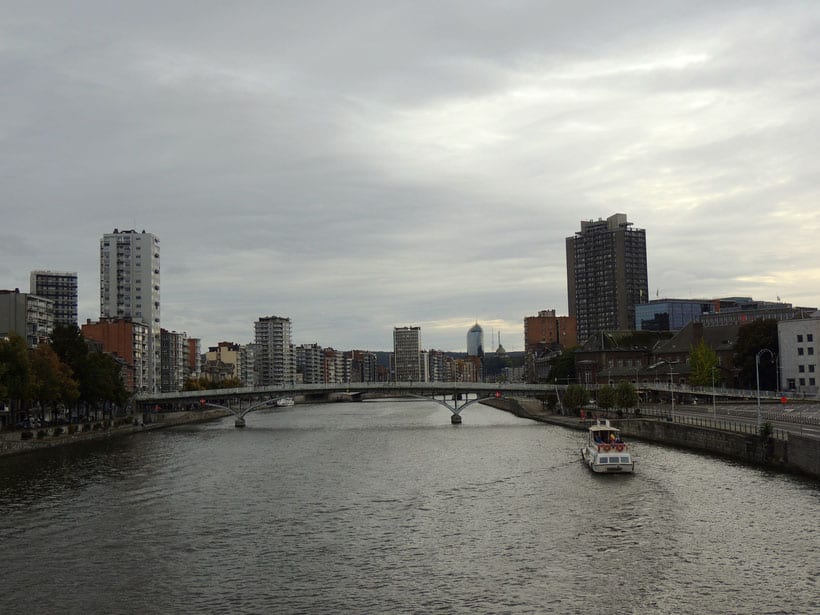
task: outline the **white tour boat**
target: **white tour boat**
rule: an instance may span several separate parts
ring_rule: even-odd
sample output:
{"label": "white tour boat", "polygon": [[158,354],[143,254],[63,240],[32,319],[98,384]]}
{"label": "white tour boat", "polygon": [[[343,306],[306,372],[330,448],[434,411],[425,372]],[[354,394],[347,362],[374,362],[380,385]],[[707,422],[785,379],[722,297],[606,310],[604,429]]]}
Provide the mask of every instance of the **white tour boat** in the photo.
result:
{"label": "white tour boat", "polygon": [[609,420],[598,419],[595,424],[590,426],[588,432],[588,440],[581,449],[582,459],[593,472],[604,473],[630,473],[634,471],[634,460],[630,452],[629,447],[620,437],[620,430],[610,425]]}
{"label": "white tour boat", "polygon": [[293,406],[295,402],[292,398],[281,398],[276,401],[276,406],[279,407],[289,407]]}

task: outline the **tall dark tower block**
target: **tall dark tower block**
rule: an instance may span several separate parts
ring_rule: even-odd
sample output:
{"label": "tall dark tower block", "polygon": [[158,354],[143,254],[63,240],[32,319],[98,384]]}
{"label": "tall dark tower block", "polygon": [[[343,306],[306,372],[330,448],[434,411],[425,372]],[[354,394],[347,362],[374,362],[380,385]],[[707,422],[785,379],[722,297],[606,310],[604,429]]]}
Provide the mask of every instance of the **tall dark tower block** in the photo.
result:
{"label": "tall dark tower block", "polygon": [[648,284],[645,230],[633,228],[626,215],[618,213],[603,220],[581,222],[581,231],[566,239],[567,279],[568,289],[568,314],[577,319],[578,342],[583,343],[591,336],[603,331],[622,330],[635,330],[635,306],[648,301]]}

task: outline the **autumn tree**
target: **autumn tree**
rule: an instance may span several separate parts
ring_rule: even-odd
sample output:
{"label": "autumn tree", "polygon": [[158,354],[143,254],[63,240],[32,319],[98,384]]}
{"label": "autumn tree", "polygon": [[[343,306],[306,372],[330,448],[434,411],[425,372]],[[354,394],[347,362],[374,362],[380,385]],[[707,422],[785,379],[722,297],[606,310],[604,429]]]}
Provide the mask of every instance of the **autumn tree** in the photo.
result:
{"label": "autumn tree", "polygon": [[11,402],[13,411],[26,410],[31,388],[31,369],[27,347],[25,340],[18,335],[12,333],[8,339],[0,339],[0,387]]}
{"label": "autumn tree", "polygon": [[49,344],[43,343],[30,352],[31,377],[31,398],[39,404],[44,415],[46,408],[53,408],[58,404],[73,405],[79,397],[79,387],[70,368],[62,362]]}
{"label": "autumn tree", "polygon": [[632,408],[636,406],[638,401],[638,395],[635,387],[631,382],[625,381],[620,381],[615,389],[616,407],[623,409]]}
{"label": "autumn tree", "polygon": [[699,343],[692,349],[689,356],[690,372],[688,379],[689,384],[697,386],[711,386],[714,381],[714,372],[718,367],[718,357],[714,350],[702,339]]}
{"label": "autumn tree", "polygon": [[589,392],[583,387],[577,384],[573,384],[568,386],[562,400],[563,405],[568,411],[575,412],[589,401]]}

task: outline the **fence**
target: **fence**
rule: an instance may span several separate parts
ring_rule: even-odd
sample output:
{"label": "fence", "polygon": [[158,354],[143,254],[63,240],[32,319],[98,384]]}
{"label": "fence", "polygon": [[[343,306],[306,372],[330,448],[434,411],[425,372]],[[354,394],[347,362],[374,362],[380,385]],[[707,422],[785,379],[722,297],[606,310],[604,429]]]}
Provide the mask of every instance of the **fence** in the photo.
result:
{"label": "fence", "polygon": [[[641,409],[641,416],[651,416],[670,420],[675,423],[750,435],[758,435],[757,427],[755,423],[736,421],[726,418],[702,416],[694,416],[675,414],[671,414],[669,410],[658,408],[644,408]],[[788,432],[774,427],[771,434],[773,438],[784,441],[788,441]],[[777,420],[786,420],[773,415],[786,414],[782,413],[764,412],[763,416],[766,421]],[[816,424],[816,417],[801,417],[803,421],[789,421],[793,422],[804,422],[808,424]],[[793,419],[798,417],[786,415]]]}

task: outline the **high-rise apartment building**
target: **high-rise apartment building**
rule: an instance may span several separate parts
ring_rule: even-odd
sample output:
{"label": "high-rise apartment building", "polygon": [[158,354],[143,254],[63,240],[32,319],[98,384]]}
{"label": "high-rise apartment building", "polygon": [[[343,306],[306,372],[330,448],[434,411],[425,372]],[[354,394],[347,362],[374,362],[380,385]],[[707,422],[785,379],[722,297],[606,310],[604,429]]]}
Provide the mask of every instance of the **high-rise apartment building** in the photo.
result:
{"label": "high-rise apartment building", "polygon": [[394,347],[393,357],[394,379],[399,382],[412,381],[420,381],[423,373],[428,370],[422,370],[422,355],[421,350],[420,327],[395,327],[393,335]]}
{"label": "high-rise apartment building", "polygon": [[470,328],[467,334],[467,352],[468,356],[484,357],[484,349],[483,330],[481,326],[476,322],[474,326]]}
{"label": "high-rise apartment building", "polygon": [[54,326],[78,326],[78,277],[76,272],[38,271],[31,271],[30,276],[30,293],[54,301]]}
{"label": "high-rise apartment building", "polygon": [[174,392],[182,390],[184,385],[187,371],[188,353],[187,334],[161,329],[161,392]]}
{"label": "high-rise apartment building", "polygon": [[581,222],[581,231],[566,239],[566,251],[569,316],[576,318],[579,343],[583,343],[591,336],[603,331],[622,330],[633,330],[635,321],[635,306],[648,301],[648,283],[645,230],[633,228],[626,215],[618,213],[603,220]]}
{"label": "high-rise apartment building", "polygon": [[161,363],[160,288],[160,252],[159,239],[151,233],[114,229],[113,233],[105,234],[100,241],[100,319],[130,318],[148,325],[147,361],[149,370],[146,386],[149,391],[159,391],[161,379],[160,368]]}
{"label": "high-rise apartment building", "polygon": [[256,357],[256,366],[260,386],[276,386],[294,383],[294,371],[291,344],[291,318],[272,316],[259,318],[255,325],[255,343],[258,349],[258,353]]}

